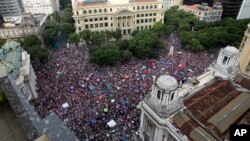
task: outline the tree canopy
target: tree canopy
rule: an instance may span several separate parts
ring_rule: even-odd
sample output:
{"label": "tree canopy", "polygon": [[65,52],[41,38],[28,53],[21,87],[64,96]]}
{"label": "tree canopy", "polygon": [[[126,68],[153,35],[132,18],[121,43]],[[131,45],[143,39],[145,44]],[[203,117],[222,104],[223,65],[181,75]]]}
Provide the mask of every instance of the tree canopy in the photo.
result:
{"label": "tree canopy", "polygon": [[[227,18],[223,19],[219,22],[211,23],[207,23],[203,21],[199,21],[191,12],[186,12],[182,10],[179,10],[177,6],[175,6],[166,11],[164,21],[165,21],[164,32],[165,35],[170,35],[173,31],[177,31],[181,39],[182,45],[185,48],[196,52],[200,51],[204,49],[211,49],[217,47],[219,44],[224,46],[227,45],[232,45],[238,47],[240,44],[248,23],[250,22],[250,19],[238,20],[231,18]],[[159,33],[162,28],[157,22],[154,27],[154,32]]]}
{"label": "tree canopy", "polygon": [[48,61],[48,58],[49,54],[48,49],[44,48],[41,47],[41,43],[40,39],[36,36],[35,35],[31,35],[26,37],[21,40],[21,46],[31,55],[31,59],[34,60],[39,60],[39,61],[44,63]]}

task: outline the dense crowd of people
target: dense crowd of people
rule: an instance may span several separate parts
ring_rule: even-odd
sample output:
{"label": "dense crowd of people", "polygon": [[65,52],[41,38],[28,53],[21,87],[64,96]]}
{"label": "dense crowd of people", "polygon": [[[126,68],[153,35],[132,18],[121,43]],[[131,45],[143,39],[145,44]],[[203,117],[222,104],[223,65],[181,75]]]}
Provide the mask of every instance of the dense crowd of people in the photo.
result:
{"label": "dense crowd of people", "polygon": [[[150,90],[152,82],[152,75],[159,76],[167,72],[178,80],[182,80],[189,77],[201,74],[217,55],[206,52],[194,53],[181,49],[181,43],[177,35],[173,34],[170,36],[161,38],[167,48],[162,49],[159,60],[152,59],[140,60],[134,58],[127,63],[122,64],[118,64],[114,66],[99,66],[89,62],[87,47],[82,47],[62,48],[52,52],[52,59],[46,64],[36,64],[34,68],[37,76],[39,99],[40,104],[37,109],[40,115],[44,117],[52,111],[56,113],[66,124],[69,128],[75,132],[79,139],[98,140],[104,140],[114,135],[121,138],[129,136],[131,130],[138,131],[139,127],[140,111],[139,103]],[[108,127],[106,123],[113,119],[118,124],[113,127]],[[173,46],[174,51],[172,56],[168,56],[170,46]]]}

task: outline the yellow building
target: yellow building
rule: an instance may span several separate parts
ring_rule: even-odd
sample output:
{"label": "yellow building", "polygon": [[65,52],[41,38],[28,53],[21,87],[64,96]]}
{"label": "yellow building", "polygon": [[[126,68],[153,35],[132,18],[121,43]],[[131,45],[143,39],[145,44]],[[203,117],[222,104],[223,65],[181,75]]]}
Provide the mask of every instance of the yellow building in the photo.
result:
{"label": "yellow building", "polygon": [[114,30],[117,28],[121,29],[123,35],[130,34],[135,30],[149,29],[152,28],[155,22],[163,22],[164,16],[165,11],[163,5],[164,4],[162,0],[83,0],[72,0],[73,13],[73,17],[75,21],[76,32],[78,33],[83,30],[88,29],[92,31],[110,30]]}
{"label": "yellow building", "polygon": [[242,53],[240,59],[240,68],[241,72],[249,76],[250,76],[250,24],[248,24],[248,28],[245,32],[245,34],[240,46],[240,49]]}

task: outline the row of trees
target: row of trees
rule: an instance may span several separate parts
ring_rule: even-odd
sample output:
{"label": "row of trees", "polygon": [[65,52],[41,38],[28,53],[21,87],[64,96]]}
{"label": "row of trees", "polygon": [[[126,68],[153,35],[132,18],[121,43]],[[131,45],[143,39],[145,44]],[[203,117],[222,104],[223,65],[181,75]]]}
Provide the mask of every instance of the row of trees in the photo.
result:
{"label": "row of trees", "polygon": [[155,31],[159,34],[170,35],[173,31],[177,31],[181,39],[183,47],[186,49],[196,52],[206,49],[211,49],[218,46],[232,45],[236,47],[239,46],[247,26],[250,21],[250,19],[241,20],[237,20],[232,18],[227,18],[223,19],[219,22],[211,23],[205,23],[207,22],[197,20],[195,16],[191,13],[180,10],[176,6],[169,9],[171,10],[166,11],[165,16],[165,24],[158,23],[154,25]]}
{"label": "row of trees", "polygon": [[43,48],[41,45],[41,41],[37,36],[33,35],[26,37],[18,41],[20,42],[22,47],[30,54],[32,60],[38,60],[43,63],[47,62],[49,58],[49,52],[47,48]]}
{"label": "row of trees", "polygon": [[73,16],[72,9],[70,4],[66,4],[68,5],[65,5],[65,9],[63,10],[63,14],[58,13],[60,12],[55,12],[50,15],[50,18],[48,22],[46,23],[43,35],[45,44],[48,46],[51,46],[55,42],[58,35],[58,32],[61,31],[67,34],[68,36],[71,32],[72,34],[75,30],[74,23],[74,21],[72,17]]}
{"label": "row of trees", "polygon": [[158,51],[164,47],[163,43],[159,40],[158,36],[155,33],[148,30],[144,30],[140,32],[139,32],[135,35],[133,39],[129,40],[118,40],[115,42],[109,42],[99,46],[101,47],[91,46],[90,49],[90,53],[91,61],[100,65],[114,65],[118,62],[124,62],[129,61],[132,57],[136,57],[140,59],[149,58],[158,58]]}

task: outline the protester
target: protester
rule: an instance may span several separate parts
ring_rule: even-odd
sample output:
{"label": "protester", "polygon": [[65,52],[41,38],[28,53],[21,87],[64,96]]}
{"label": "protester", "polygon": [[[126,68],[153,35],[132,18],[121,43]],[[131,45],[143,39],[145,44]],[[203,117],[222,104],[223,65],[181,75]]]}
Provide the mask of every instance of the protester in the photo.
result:
{"label": "protester", "polygon": [[[51,52],[52,56],[51,60],[46,65],[37,64],[33,65],[36,71],[39,100],[40,104],[37,108],[39,114],[43,117],[53,111],[65,122],[67,126],[73,130],[80,139],[99,140],[104,140],[113,133],[118,137],[128,136],[131,130],[139,130],[139,125],[140,111],[138,104],[150,90],[152,82],[152,75],[159,76],[167,72],[178,80],[180,80],[203,73],[205,68],[207,68],[217,54],[211,54],[207,52],[194,53],[181,49],[181,42],[175,33],[167,38],[165,37],[161,39],[167,47],[161,51],[159,60],[152,59],[140,60],[133,58],[130,62],[123,64],[118,64],[115,66],[99,66],[89,62],[88,51],[86,48],[75,47],[69,48],[64,48]],[[106,123],[113,119],[118,124],[112,128],[109,128]],[[171,44],[174,48],[174,53],[171,58],[167,57]],[[61,107],[65,102],[68,107]]]}

